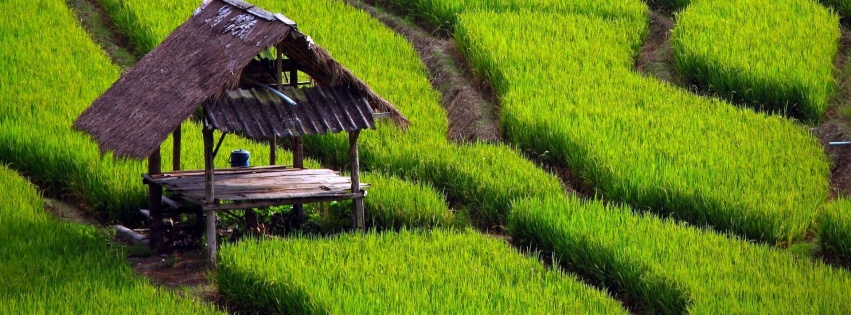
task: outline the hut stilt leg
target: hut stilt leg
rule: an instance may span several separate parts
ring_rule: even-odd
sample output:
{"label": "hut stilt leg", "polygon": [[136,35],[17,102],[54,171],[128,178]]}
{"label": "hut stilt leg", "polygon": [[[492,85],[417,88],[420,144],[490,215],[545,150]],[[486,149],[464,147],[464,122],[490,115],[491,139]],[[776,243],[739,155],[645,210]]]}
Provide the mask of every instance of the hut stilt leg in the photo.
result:
{"label": "hut stilt leg", "polygon": [[[149,245],[151,250],[156,252],[160,250],[163,243],[163,225],[162,202],[163,190],[161,186],[153,183],[148,184],[149,194],[149,212],[151,216],[151,223],[149,233]],[[161,157],[159,147],[157,150],[148,157],[148,174],[152,175],[161,174]]]}
{"label": "hut stilt leg", "polygon": [[[293,168],[304,168],[303,137],[293,137],[292,140],[293,166]],[[299,226],[305,222],[305,215],[304,210],[302,204],[293,204],[293,217],[295,225]]]}
{"label": "hut stilt leg", "polygon": [[277,137],[273,137],[270,141],[270,164],[268,165],[276,165],[277,159]]}
{"label": "hut stilt leg", "polygon": [[217,250],[217,232],[216,227],[217,225],[216,214],[213,208],[215,204],[214,197],[213,173],[214,169],[213,152],[213,130],[209,127],[204,127],[203,131],[204,143],[205,165],[205,204],[204,209],[206,216],[206,256],[209,268],[213,270],[216,266]]}
{"label": "hut stilt leg", "polygon": [[[352,193],[360,193],[359,170],[360,172],[358,146],[357,142],[360,131],[354,131],[349,133],[350,148],[349,153],[351,168],[351,179],[352,185],[351,187]],[[355,229],[363,230],[365,226],[363,198],[355,198],[352,202],[352,228]]]}
{"label": "hut stilt leg", "polygon": [[181,153],[182,133],[181,126],[178,126],[176,130],[173,133],[173,151],[172,170],[177,171],[181,170]]}

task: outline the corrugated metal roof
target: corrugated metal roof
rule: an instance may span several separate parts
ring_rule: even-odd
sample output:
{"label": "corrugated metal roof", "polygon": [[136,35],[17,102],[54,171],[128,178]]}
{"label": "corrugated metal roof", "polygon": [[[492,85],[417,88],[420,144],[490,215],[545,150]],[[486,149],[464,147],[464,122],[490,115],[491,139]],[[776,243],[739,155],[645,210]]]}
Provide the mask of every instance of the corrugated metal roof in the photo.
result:
{"label": "corrugated metal roof", "polygon": [[322,87],[285,88],[283,94],[295,102],[295,106],[291,105],[273,92],[263,89],[238,89],[229,91],[222,97],[205,105],[205,116],[215,129],[228,133],[239,133],[250,138],[258,140],[270,139],[274,136],[279,137],[290,137],[315,134],[347,132],[364,129],[375,129],[373,111],[367,100],[356,92],[346,89]]}

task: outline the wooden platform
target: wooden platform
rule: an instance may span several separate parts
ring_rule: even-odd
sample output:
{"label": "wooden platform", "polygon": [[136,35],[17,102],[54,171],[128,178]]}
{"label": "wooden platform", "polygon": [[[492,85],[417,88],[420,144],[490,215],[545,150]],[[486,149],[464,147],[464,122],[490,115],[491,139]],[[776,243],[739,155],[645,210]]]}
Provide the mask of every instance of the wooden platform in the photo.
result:
{"label": "wooden platform", "polygon": [[[338,172],[327,169],[309,169],[291,168],[284,166],[272,166],[270,167],[260,167],[217,169],[214,173],[214,193],[215,199],[212,205],[205,208],[209,210],[220,210],[241,209],[316,202],[345,200],[364,197],[362,192],[351,192],[351,178],[342,176]],[[205,193],[205,179],[204,170],[198,171],[175,171],[152,176],[144,175],[146,181],[161,186],[176,197],[202,206],[206,206]],[[368,187],[368,184],[360,183],[361,189]]]}

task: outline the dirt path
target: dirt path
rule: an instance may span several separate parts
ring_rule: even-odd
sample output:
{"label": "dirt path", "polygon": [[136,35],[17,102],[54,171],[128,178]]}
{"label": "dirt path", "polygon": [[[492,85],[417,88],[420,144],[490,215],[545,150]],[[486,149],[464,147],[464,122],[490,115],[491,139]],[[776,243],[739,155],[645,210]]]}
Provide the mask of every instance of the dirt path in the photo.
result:
{"label": "dirt path", "polygon": [[129,40],[121,33],[100,4],[95,0],[66,0],[66,3],[72,10],[77,17],[80,24],[88,33],[93,40],[100,45],[109,56],[114,63],[123,69],[127,69],[133,65],[139,60],[141,55],[132,50]]}
{"label": "dirt path", "polygon": [[349,4],[365,11],[407,39],[413,46],[428,70],[433,88],[442,94],[441,104],[446,111],[449,122],[449,131],[448,138],[457,142],[500,142],[498,98],[490,85],[475,78],[467,64],[456,43],[450,38],[440,38],[407,21],[359,0],[347,0]]}
{"label": "dirt path", "polygon": [[834,64],[838,74],[837,79],[838,89],[834,94],[821,124],[811,130],[820,141],[824,147],[825,153],[831,160],[831,198],[851,195],[851,145],[830,147],[828,142],[837,141],[851,141],[851,29],[844,25],[841,27],[842,33],[840,44],[840,50]]}
{"label": "dirt path", "polygon": [[671,30],[674,25],[672,14],[663,11],[655,10],[651,10],[649,16],[650,20],[650,24],[648,37],[641,49],[637,58],[635,68],[641,73],[678,86],[684,85],[675,66],[674,59],[674,55],[670,41]]}

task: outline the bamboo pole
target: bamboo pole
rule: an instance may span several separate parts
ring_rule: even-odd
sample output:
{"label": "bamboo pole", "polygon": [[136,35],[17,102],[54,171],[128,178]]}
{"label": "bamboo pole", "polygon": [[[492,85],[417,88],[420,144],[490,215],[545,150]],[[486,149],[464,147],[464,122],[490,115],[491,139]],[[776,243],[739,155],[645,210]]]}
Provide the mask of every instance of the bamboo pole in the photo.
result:
{"label": "bamboo pole", "polygon": [[205,165],[205,201],[204,210],[207,216],[206,225],[206,255],[209,269],[214,269],[216,265],[217,236],[216,225],[216,214],[213,208],[215,206],[214,197],[214,187],[213,183],[214,177],[213,144],[213,129],[209,126],[205,126],[203,130]]}
{"label": "bamboo pole", "polygon": [[[148,188],[149,192],[148,196],[149,206],[149,212],[151,216],[150,236],[149,246],[152,251],[158,251],[162,245],[163,241],[162,225],[163,227],[162,202],[163,190],[160,185],[153,183],[149,183]],[[148,157],[148,175],[154,175],[161,174],[161,158],[160,149],[158,146],[155,151]]]}
{"label": "bamboo pole", "polygon": [[[359,170],[360,172],[358,145],[357,143],[360,131],[357,130],[349,133],[349,140],[350,148],[349,153],[351,168],[351,189],[353,194],[360,193],[360,187]],[[355,229],[363,230],[365,226],[364,212],[363,197],[359,197],[352,200],[352,228]]]}

